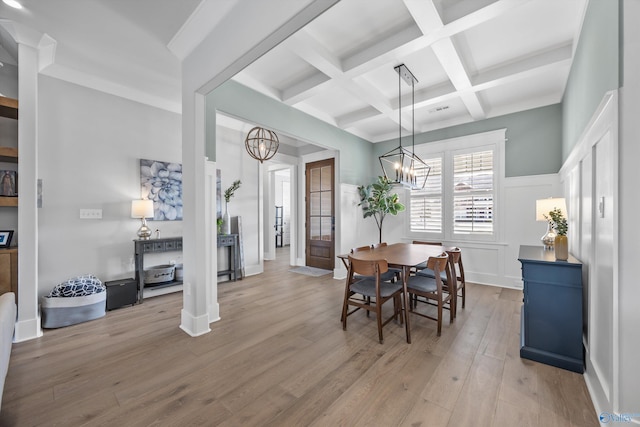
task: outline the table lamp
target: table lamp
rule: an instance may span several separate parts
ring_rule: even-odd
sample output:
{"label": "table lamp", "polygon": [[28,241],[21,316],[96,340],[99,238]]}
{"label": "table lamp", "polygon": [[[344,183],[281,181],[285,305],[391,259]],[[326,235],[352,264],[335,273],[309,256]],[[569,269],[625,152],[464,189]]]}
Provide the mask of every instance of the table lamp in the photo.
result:
{"label": "table lamp", "polygon": [[566,219],[566,203],[564,198],[549,198],[545,199],[536,200],[536,221],[547,221],[547,232],[542,236],[541,240],[545,249],[550,250],[554,249],[554,245],[556,234],[555,230],[554,230],[549,216],[549,212],[557,208],[561,210],[562,214]]}
{"label": "table lamp", "polygon": [[131,207],[131,217],[141,219],[141,226],[137,233],[139,239],[144,240],[149,240],[152,233],[151,229],[147,225],[146,218],[153,218],[154,216],[153,201],[148,199],[141,200],[133,200]]}

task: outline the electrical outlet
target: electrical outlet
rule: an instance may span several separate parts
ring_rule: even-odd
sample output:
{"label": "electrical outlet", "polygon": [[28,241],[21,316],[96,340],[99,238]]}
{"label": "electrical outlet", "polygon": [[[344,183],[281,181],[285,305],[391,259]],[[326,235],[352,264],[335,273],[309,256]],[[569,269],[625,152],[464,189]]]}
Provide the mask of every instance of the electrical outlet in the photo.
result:
{"label": "electrical outlet", "polygon": [[79,215],[80,219],[102,219],[102,209],[80,209],[80,211]]}

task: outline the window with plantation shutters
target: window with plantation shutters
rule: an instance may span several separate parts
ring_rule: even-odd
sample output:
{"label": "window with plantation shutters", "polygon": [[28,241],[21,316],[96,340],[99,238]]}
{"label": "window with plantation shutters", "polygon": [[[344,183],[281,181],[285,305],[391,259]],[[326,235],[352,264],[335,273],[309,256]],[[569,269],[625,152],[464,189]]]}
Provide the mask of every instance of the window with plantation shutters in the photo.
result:
{"label": "window with plantation shutters", "polygon": [[[443,194],[442,187],[442,157],[423,159],[431,167],[426,184],[424,189],[411,191],[410,200],[410,230],[420,232],[441,233],[443,228],[442,215]],[[426,172],[425,168],[415,169],[419,182]]]}
{"label": "window with plantation shutters", "polygon": [[494,181],[494,154],[493,149],[462,154],[454,154],[453,159],[453,234],[491,234],[493,229]]}
{"label": "window with plantation shutters", "polygon": [[426,184],[424,189],[407,191],[407,216],[406,229],[409,238],[431,241],[497,241],[501,236],[499,221],[500,186],[504,177],[504,149],[506,128],[482,133],[421,144],[416,147],[415,151],[431,168]]}

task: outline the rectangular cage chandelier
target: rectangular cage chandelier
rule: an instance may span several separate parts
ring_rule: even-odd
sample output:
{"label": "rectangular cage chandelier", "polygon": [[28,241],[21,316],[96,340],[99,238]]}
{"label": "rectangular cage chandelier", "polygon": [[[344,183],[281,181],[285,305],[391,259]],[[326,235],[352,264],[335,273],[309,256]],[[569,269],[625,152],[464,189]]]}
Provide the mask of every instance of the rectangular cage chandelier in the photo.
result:
{"label": "rectangular cage chandelier", "polygon": [[[385,177],[393,184],[401,185],[411,189],[424,189],[431,168],[421,159],[414,153],[415,139],[415,84],[417,80],[405,65],[401,64],[393,68],[398,74],[398,113],[399,117],[398,121],[399,127],[398,147],[380,156],[379,161]],[[402,103],[401,80],[403,80],[412,87],[412,147],[410,151],[402,146]]]}

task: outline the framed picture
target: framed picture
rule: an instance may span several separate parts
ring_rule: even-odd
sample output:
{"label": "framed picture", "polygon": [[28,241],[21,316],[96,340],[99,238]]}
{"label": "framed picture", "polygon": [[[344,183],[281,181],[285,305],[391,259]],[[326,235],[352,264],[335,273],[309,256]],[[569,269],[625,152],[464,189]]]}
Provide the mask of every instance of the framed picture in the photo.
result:
{"label": "framed picture", "polygon": [[17,172],[10,170],[0,170],[0,196],[14,197],[18,195],[17,182]]}
{"label": "framed picture", "polygon": [[167,162],[144,159],[140,159],[140,168],[141,198],[146,198],[153,200],[154,208],[154,215],[153,220],[170,221],[179,220],[183,220],[182,181],[182,165],[178,163]]}
{"label": "framed picture", "polygon": [[7,230],[3,231],[0,231],[0,248],[6,248],[10,246],[11,241],[14,231],[12,230]]}

